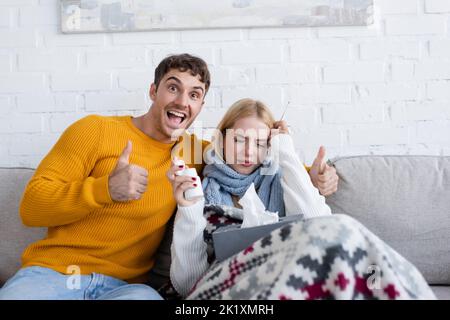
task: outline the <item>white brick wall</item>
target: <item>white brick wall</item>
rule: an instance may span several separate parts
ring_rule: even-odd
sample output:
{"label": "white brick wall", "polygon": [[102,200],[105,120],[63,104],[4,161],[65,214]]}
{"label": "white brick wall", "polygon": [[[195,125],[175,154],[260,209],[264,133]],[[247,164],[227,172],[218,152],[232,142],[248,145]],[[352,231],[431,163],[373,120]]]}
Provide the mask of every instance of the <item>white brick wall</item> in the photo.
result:
{"label": "white brick wall", "polygon": [[450,154],[450,0],[375,0],[375,23],[367,27],[271,28],[168,31],[126,33],[108,33],[65,35],[60,33],[58,4],[57,0],[0,0],[0,166],[36,166],[69,124],[88,114],[142,114],[149,108],[148,90],[153,78],[154,69],[161,59],[171,53],[189,52],[201,56],[208,62],[212,75],[212,87],[198,121],[208,128],[214,127],[231,104],[238,99],[246,97],[258,98],[269,104],[278,118],[289,101],[289,107],[286,116],[296,142],[296,148],[303,160],[310,164],[321,144],[327,147],[329,157],[357,154]]}

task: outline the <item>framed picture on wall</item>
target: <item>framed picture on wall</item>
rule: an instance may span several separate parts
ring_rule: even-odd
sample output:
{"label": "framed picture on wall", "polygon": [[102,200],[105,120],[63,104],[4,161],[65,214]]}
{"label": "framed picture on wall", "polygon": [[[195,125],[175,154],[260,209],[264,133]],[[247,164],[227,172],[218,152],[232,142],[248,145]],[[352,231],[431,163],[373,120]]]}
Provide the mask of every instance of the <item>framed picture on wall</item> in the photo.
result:
{"label": "framed picture on wall", "polygon": [[373,0],[61,0],[61,27],[63,33],[104,32],[115,32],[182,29],[263,27],[336,26],[358,26],[371,24],[373,20]]}

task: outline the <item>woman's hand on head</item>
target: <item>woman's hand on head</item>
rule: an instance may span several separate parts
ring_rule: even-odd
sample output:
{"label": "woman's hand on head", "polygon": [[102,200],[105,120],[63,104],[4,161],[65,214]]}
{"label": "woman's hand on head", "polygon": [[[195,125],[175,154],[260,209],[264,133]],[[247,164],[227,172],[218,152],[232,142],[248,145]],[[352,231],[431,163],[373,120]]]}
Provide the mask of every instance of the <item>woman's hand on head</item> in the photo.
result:
{"label": "woman's hand on head", "polygon": [[276,121],[273,123],[273,127],[271,131],[271,136],[277,135],[278,134],[289,134],[289,131],[288,126],[286,121],[282,120],[280,121]]}
{"label": "woman's hand on head", "polygon": [[172,160],[172,164],[166,174],[169,180],[172,185],[173,193],[175,200],[179,206],[190,206],[196,203],[199,199],[190,200],[186,200],[184,196],[184,191],[185,191],[191,188],[195,188],[197,184],[202,183],[198,177],[193,177],[181,175],[177,175],[178,172],[182,172],[185,169],[189,167],[184,164],[180,164],[176,159]]}

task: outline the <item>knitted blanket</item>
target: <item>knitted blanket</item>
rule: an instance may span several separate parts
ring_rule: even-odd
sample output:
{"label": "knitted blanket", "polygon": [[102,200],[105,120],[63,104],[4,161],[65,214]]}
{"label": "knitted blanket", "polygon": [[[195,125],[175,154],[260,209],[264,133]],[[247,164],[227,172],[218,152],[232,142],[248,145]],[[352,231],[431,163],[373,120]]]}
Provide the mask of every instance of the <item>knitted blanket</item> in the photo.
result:
{"label": "knitted blanket", "polygon": [[[434,294],[419,271],[407,260],[356,220],[346,215],[335,214],[291,223],[273,231],[265,237],[257,241],[241,252],[221,262],[213,262],[210,268],[191,291],[187,299],[365,299],[435,299]],[[217,206],[204,207],[208,225],[205,231],[205,241],[210,242],[212,232],[222,225],[239,222],[239,212]],[[210,246],[209,258],[213,261],[214,256]]]}

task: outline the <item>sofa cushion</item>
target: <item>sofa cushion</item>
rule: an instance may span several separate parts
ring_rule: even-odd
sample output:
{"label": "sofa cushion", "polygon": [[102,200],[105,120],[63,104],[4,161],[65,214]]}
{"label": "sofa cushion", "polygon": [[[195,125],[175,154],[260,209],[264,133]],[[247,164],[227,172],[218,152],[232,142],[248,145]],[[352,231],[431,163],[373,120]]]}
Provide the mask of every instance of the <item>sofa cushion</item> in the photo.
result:
{"label": "sofa cushion", "polygon": [[357,219],[411,262],[420,270],[428,282],[432,284],[450,284],[450,157],[430,156],[355,156],[332,159],[330,163],[335,167],[340,178],[337,192],[331,196],[327,197],[327,202],[334,213],[345,213]]}
{"label": "sofa cushion", "polygon": [[20,268],[21,256],[23,251],[27,245],[45,236],[46,228],[31,228],[25,227],[22,223],[18,212],[18,208],[23,191],[28,181],[34,173],[33,169],[13,168],[0,168],[0,181],[3,181],[0,185],[0,235],[0,286]]}

